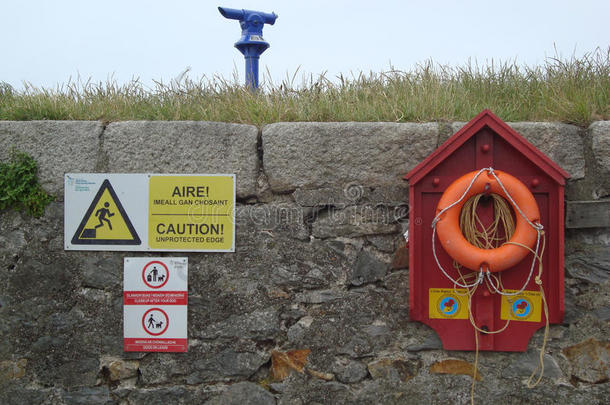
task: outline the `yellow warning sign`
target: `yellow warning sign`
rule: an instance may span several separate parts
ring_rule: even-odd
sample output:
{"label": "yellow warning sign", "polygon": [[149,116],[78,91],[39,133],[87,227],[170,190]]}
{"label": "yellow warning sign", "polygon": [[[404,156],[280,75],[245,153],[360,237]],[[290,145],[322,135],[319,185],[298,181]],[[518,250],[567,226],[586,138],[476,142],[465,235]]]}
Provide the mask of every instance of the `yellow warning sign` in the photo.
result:
{"label": "yellow warning sign", "polygon": [[157,249],[226,251],[233,251],[234,244],[235,179],[233,175],[200,176],[151,176],[149,183],[149,194],[148,243],[150,248]]}
{"label": "yellow warning sign", "polygon": [[468,298],[466,289],[429,289],[429,319],[468,319]]}
{"label": "yellow warning sign", "polygon": [[[501,307],[501,319],[508,320],[509,316],[511,320],[516,321],[537,322],[541,322],[541,311],[542,309],[540,292],[536,291],[524,291],[520,294],[515,296],[502,296]],[[515,293],[519,290],[506,290],[507,293]]]}
{"label": "yellow warning sign", "polygon": [[102,184],[85,214],[72,239],[72,244],[91,245],[140,245],[141,241],[136,232],[120,201],[107,178]]}

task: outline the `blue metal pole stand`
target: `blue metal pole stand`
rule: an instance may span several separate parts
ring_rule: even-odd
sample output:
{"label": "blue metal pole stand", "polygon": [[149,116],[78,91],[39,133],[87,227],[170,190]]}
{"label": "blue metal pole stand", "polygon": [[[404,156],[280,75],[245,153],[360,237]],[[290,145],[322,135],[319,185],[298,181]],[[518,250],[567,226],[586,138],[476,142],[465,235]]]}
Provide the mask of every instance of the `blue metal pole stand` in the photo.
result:
{"label": "blue metal pole stand", "polygon": [[245,79],[246,85],[254,89],[259,88],[259,56],[245,56]]}
{"label": "blue metal pole stand", "polygon": [[263,39],[262,32],[264,24],[273,25],[278,16],[274,13],[267,13],[256,11],[240,9],[234,9],[223,7],[218,7],[219,12],[226,18],[231,19],[238,20],[242,29],[242,34],[240,39],[233,45],[244,55],[245,61],[245,69],[246,85],[254,90],[258,88],[259,83],[258,76],[258,68],[260,55],[271,45]]}

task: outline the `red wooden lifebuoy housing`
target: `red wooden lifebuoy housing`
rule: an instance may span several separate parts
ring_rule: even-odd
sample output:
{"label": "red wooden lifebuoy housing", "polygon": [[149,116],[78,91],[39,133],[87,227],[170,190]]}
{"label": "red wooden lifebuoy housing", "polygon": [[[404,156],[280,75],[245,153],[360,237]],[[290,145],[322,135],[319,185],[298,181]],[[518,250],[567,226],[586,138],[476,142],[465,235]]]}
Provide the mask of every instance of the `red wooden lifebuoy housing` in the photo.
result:
{"label": "red wooden lifebuoy housing", "polygon": [[[409,183],[410,221],[409,225],[410,285],[410,318],[427,324],[438,333],[446,350],[476,350],[473,325],[483,332],[478,332],[479,350],[508,351],[525,351],[533,333],[546,324],[538,281],[544,287],[549,323],[562,323],[564,312],[564,187],[568,174],[489,110],[484,110],[405,176]],[[441,212],[459,199],[475,174],[480,172],[480,180],[476,179],[468,193],[493,192],[508,200],[506,190],[522,210],[526,221],[511,202],[512,215],[517,225],[511,240],[517,244],[507,244],[488,250],[475,247],[463,238],[457,219],[460,209],[459,204]],[[532,262],[543,235],[547,248],[540,251],[543,273],[536,281],[539,266]],[[491,208],[483,205],[476,209],[482,221],[491,221],[494,214]],[[507,189],[500,188],[490,172],[495,173]],[[484,332],[499,330],[506,326],[502,333],[490,334]]]}

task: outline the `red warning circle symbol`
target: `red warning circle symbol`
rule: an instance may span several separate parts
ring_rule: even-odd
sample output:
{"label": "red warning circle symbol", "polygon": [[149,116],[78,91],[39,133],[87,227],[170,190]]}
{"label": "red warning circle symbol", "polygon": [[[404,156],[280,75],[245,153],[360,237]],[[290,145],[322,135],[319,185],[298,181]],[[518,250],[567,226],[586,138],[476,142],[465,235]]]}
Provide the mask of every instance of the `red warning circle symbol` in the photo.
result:
{"label": "red warning circle symbol", "polygon": [[145,331],[149,334],[153,336],[157,336],[161,335],[168,329],[169,323],[169,318],[166,312],[159,308],[151,308],[145,312],[142,318],[142,325]]}
{"label": "red warning circle symbol", "polygon": [[142,278],[144,282],[147,286],[151,288],[156,289],[163,287],[167,282],[170,276],[168,268],[164,262],[158,261],[151,261],[145,265],[142,271]]}

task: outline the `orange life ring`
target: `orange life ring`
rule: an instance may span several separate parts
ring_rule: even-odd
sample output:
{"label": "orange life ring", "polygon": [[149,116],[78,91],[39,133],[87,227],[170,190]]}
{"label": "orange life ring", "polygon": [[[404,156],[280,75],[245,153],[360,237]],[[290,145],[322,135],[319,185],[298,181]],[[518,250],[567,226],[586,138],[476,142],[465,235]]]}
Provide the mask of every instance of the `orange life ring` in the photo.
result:
{"label": "orange life ring", "polygon": [[[495,193],[505,198],[509,203],[513,205],[499,183],[489,171],[481,173],[474,182],[466,195],[460,200],[473,178],[479,171],[474,171],[464,175],[452,183],[444,192],[437,206],[436,215],[452,204],[459,200],[461,201],[441,214],[436,224],[436,231],[441,244],[446,252],[455,260],[465,267],[475,271],[486,270],[493,272],[501,271],[512,267],[518,263],[528,254],[528,250],[516,245],[507,243],[495,249],[482,249],[473,245],[466,240],[460,229],[459,218],[462,207],[471,196],[485,192]],[[534,197],[525,185],[513,176],[501,171],[493,171],[496,175],[516,204],[531,223],[538,224],[540,217],[539,209]],[[516,224],[514,233],[508,242],[515,242],[533,248],[539,234],[513,206],[516,214]]]}

